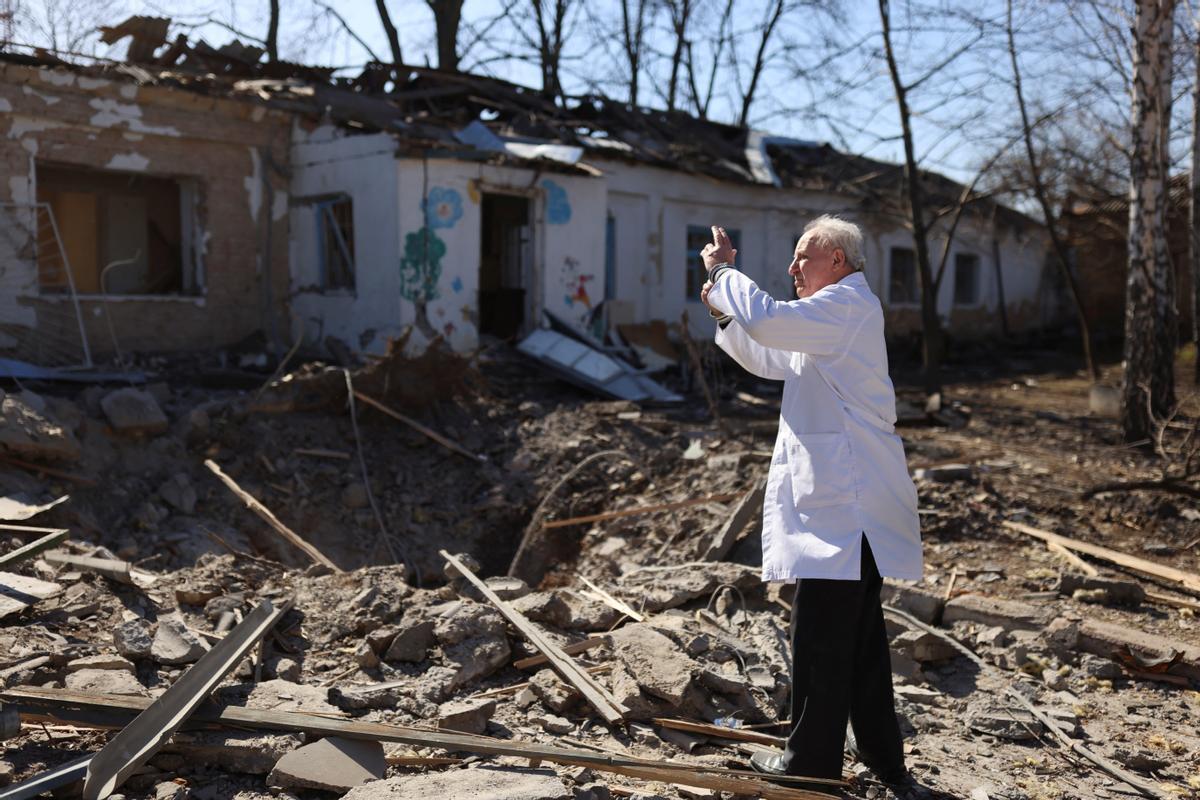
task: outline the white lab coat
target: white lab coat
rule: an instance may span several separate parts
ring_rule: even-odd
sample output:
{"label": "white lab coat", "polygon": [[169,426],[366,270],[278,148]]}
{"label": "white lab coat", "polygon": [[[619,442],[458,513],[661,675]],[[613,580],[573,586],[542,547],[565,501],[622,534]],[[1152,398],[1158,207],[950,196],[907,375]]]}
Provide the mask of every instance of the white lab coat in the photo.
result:
{"label": "white lab coat", "polygon": [[784,381],[779,430],[768,475],[763,520],[763,581],[789,581],[800,578],[859,579],[862,534],[867,535],[879,572],[886,577],[917,580],[923,573],[916,490],[909,476],[901,439],[894,433],[895,397],[887,366],[882,307],[859,271],[805,299],[777,302],[745,275],[732,269],[720,273],[709,295],[709,304],[734,318],[716,334],[716,343],[748,371],[764,379]]}

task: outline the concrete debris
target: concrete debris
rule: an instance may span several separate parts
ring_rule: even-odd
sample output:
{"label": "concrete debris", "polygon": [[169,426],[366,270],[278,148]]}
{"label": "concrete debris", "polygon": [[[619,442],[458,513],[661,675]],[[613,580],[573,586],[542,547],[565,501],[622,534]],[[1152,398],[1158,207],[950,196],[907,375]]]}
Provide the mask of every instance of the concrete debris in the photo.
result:
{"label": "concrete debris", "polygon": [[1039,630],[1049,623],[1052,614],[1045,609],[1023,602],[973,594],[966,594],[951,599],[946,605],[943,613],[942,622],[947,625],[960,621],[971,622],[986,626],[998,626],[1010,631],[1015,629],[1030,630]]}
{"label": "concrete debris", "polygon": [[434,798],[485,798],[489,800],[571,800],[573,794],[553,770],[483,766],[472,769],[452,769],[442,772],[401,776],[356,787],[343,796],[343,800],[428,800]]}
{"label": "concrete debris", "polygon": [[197,661],[210,647],[188,628],[184,621],[178,616],[160,617],[150,650],[150,658],[162,664],[172,665],[187,664]]}
{"label": "concrete debris", "polygon": [[157,435],[167,431],[168,421],[153,394],[146,391],[133,388],[122,388],[109,393],[101,399],[100,405],[109,423],[116,433],[128,435]]}
{"label": "concrete debris", "polygon": [[122,670],[83,668],[69,673],[65,679],[65,687],[73,691],[121,695],[148,696],[147,690],[131,672]]}
{"label": "concrete debris", "polygon": [[576,689],[563,681],[559,677],[552,669],[540,669],[530,680],[529,690],[550,710],[561,713],[567,713],[577,710],[583,702],[583,697]]}
{"label": "concrete debris", "polygon": [[389,644],[383,657],[386,662],[405,662],[418,663],[426,659],[429,648],[435,644],[435,622],[431,620],[423,620],[410,625],[402,623]]}
{"label": "concrete debris", "polygon": [[909,656],[921,664],[925,664],[945,661],[957,657],[960,653],[939,637],[924,631],[916,630],[907,630],[892,639],[892,648]]}
{"label": "concrete debris", "polygon": [[211,765],[231,772],[258,775],[268,775],[282,757],[300,747],[303,741],[299,734],[267,734],[248,732],[209,731],[178,732],[163,748],[161,752],[181,754],[191,762]]}
{"label": "concrete debris", "polygon": [[[1103,604],[1140,605],[1145,599],[1145,591],[1140,583],[1127,579],[1096,577],[1064,572],[1059,583],[1059,590],[1062,594],[1087,602],[1097,602]],[[1085,593],[1081,598],[1080,593]]]}
{"label": "concrete debris", "polygon": [[573,617],[572,608],[559,592],[536,592],[524,595],[511,601],[511,605],[514,609],[533,622],[542,623],[560,629],[570,628]]}
{"label": "concrete debris", "polygon": [[656,612],[677,607],[700,597],[708,598],[720,585],[732,585],[744,593],[763,592],[760,571],[755,568],[728,562],[714,562],[701,568],[667,571],[652,569],[637,569],[620,577],[621,596],[637,598],[636,608],[649,612]]}
{"label": "concrete debris", "polygon": [[129,660],[120,656],[106,655],[96,655],[73,659],[66,664],[64,669],[69,673],[85,669],[106,670],[123,670],[131,674],[136,674],[135,665]]}
{"label": "concrete debris", "polygon": [[152,657],[153,641],[150,631],[150,625],[144,620],[140,618],[121,623],[113,629],[113,642],[119,654],[129,659],[139,660]]}
{"label": "concrete debris", "polygon": [[642,690],[677,707],[682,704],[687,690],[699,669],[698,664],[684,653],[673,640],[646,624],[632,624],[613,632],[612,638],[614,654],[634,678]]}
{"label": "concrete debris", "polygon": [[181,513],[188,514],[194,513],[198,497],[197,493],[186,473],[179,472],[174,475],[159,487],[158,492],[164,501]]}
{"label": "concrete debris", "polygon": [[81,458],[82,448],[72,431],[59,422],[43,404],[31,403],[31,392],[22,395],[6,394],[0,399],[0,453],[35,461],[74,462]]}
{"label": "concrete debris", "polygon": [[979,701],[975,701],[968,705],[965,716],[965,723],[973,731],[1013,741],[1026,741],[1038,738],[1044,729],[1042,723],[1024,709],[1002,705],[986,699]]}
{"label": "concrete debris", "polygon": [[563,717],[550,713],[544,713],[539,715],[535,715],[530,718],[530,721],[538,725],[545,731],[552,734],[561,735],[570,733],[575,730],[575,725],[569,720]]}
{"label": "concrete debris", "polygon": [[453,701],[442,704],[439,708],[437,725],[439,729],[443,729],[475,734],[482,734],[486,731],[488,722],[496,711],[498,701],[492,700],[469,700],[465,701]]}
{"label": "concrete debris", "polygon": [[329,737],[286,754],[274,765],[267,779],[267,785],[287,789],[308,789],[344,793],[354,787],[384,778],[387,768],[383,748],[379,742],[346,739],[338,737]]}

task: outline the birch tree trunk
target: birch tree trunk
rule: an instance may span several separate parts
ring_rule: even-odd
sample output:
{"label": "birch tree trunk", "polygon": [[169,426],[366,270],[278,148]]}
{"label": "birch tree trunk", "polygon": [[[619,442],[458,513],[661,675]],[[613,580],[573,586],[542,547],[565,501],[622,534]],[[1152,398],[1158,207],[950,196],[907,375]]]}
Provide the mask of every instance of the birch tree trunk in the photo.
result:
{"label": "birch tree trunk", "polygon": [[1200,386],[1200,19],[1197,19],[1193,48],[1196,72],[1193,87],[1192,149],[1190,218],[1191,236],[1190,260],[1191,274],[1191,290],[1190,302],[1192,334],[1191,338],[1195,349],[1193,380],[1194,385]]}
{"label": "birch tree trunk", "polygon": [[1127,273],[1124,342],[1125,371],[1122,392],[1122,424],[1126,441],[1139,441],[1152,437],[1155,417],[1163,417],[1174,404],[1174,359],[1177,337],[1174,307],[1174,283],[1166,230],[1169,197],[1167,180],[1171,71],[1171,46],[1175,0],[1137,0],[1134,40],[1130,174],[1129,264]]}

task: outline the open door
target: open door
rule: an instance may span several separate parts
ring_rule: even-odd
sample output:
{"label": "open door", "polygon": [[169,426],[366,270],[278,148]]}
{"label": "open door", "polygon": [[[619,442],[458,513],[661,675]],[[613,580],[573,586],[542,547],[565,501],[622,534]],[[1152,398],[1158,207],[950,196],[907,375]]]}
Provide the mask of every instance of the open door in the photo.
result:
{"label": "open door", "polygon": [[479,280],[479,332],[503,339],[512,339],[535,325],[531,305],[533,298],[532,242],[530,215],[530,201],[526,197],[495,193],[484,193],[482,198],[480,275]]}

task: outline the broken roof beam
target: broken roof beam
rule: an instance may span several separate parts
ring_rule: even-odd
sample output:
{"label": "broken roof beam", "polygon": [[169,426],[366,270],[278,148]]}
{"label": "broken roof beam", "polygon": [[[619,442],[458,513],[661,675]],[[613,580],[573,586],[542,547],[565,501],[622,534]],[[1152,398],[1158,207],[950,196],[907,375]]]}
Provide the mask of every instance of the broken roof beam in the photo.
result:
{"label": "broken roof beam", "polygon": [[[556,747],[486,736],[326,717],[304,712],[257,709],[206,704],[193,717],[194,722],[214,722],[228,727],[303,733],[313,736],[339,736],[351,739],[390,742],[461,752],[547,761],[558,764],[580,766],[643,779],[697,787],[774,800],[828,800],[828,795],[772,783],[749,771],[684,763],[619,756],[587,750]],[[38,687],[25,687],[0,691],[0,700],[16,709],[29,721],[45,718],[78,725],[93,725],[97,716],[106,715],[111,727],[150,705],[150,699],[133,696],[93,694]],[[828,781],[833,786],[845,785],[839,781]]]}
{"label": "broken roof beam", "polygon": [[705,561],[720,561],[727,555],[741,532],[761,509],[765,498],[766,478],[761,476],[756,482],[753,488],[745,494],[714,537],[707,550],[700,558]]}
{"label": "broken roof beam", "polygon": [[444,549],[438,553],[479,590],[488,601],[537,649],[548,658],[551,666],[560,677],[580,692],[608,724],[622,723],[627,710],[612,695],[585,672],[551,640],[519,612],[498,597],[486,584],[458,559]]}
{"label": "broken roof beam", "polygon": [[446,448],[481,464],[487,463],[488,459],[484,456],[472,453],[461,446],[413,419],[356,390],[354,390],[354,397],[372,407],[404,423]]}
{"label": "broken roof beam", "polygon": [[107,797],[157,752],[208,697],[215,688],[262,639],[291,607],[290,600],[277,608],[265,598],[241,623],[204,655],[159,697],[103,747],[89,762],[83,793],[84,800],[100,800]]}
{"label": "broken roof beam", "polygon": [[44,553],[43,558],[51,566],[69,567],[98,574],[115,581],[128,585],[135,585],[132,565],[128,562],[111,559],[81,556],[55,551]]}
{"label": "broken roof beam", "polygon": [[249,508],[285,539],[306,554],[316,563],[324,565],[337,573],[344,572],[339,567],[314,546],[302,538],[283,523],[263,504],[243,489],[211,459],[206,459],[203,464],[211,471]]}
{"label": "broken roof beam", "polygon": [[590,515],[561,520],[555,520],[542,524],[543,528],[550,529],[603,521],[619,518],[649,514],[664,511],[673,511],[697,505],[712,503],[728,502],[742,496],[738,494],[717,494],[680,501],[623,509]]}
{"label": "broken roof beam", "polygon": [[64,541],[69,533],[67,529],[59,529],[50,532],[38,539],[1,556],[0,557],[0,569],[6,569],[11,566],[26,560]]}

